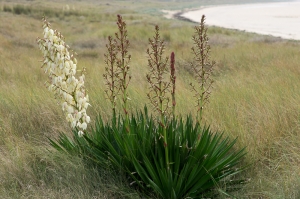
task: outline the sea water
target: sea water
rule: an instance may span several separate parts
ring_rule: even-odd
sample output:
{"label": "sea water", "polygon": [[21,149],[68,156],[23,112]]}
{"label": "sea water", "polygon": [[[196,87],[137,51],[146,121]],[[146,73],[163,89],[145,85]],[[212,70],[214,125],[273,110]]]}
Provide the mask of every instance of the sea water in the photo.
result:
{"label": "sea water", "polygon": [[280,37],[285,39],[300,40],[300,0],[295,0],[297,1],[293,1],[262,3],[246,4],[238,5],[231,5],[209,6],[203,7],[197,10],[184,12],[181,16],[196,22],[200,22],[202,14],[206,15],[206,24],[216,26],[233,29],[241,30],[260,34],[269,35]]}

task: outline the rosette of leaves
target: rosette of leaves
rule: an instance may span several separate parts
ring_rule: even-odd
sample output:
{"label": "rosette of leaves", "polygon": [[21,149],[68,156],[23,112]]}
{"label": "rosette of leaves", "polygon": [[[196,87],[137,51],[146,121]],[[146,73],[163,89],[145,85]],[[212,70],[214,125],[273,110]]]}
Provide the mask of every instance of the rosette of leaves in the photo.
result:
{"label": "rosette of leaves", "polygon": [[[138,185],[146,190],[150,187],[159,195],[163,198],[173,199],[180,198],[192,198],[215,197],[221,194],[229,195],[227,192],[233,191],[241,187],[245,181],[241,180],[234,180],[233,176],[244,170],[238,167],[240,160],[245,154],[244,150],[234,150],[233,146],[237,140],[230,141],[229,137],[224,137],[222,133],[216,132],[212,132],[209,127],[201,127],[198,122],[194,125],[191,117],[187,117],[185,122],[181,119],[177,120],[175,119],[168,123],[166,128],[169,151],[169,167],[165,167],[165,149],[163,145],[155,144],[154,141],[160,139],[158,132],[153,134],[154,138],[152,138],[153,142],[151,150],[137,150],[133,148],[129,150],[128,157],[133,162],[135,174],[129,173]],[[132,140],[136,143],[131,146],[148,141],[148,137],[141,135],[142,140],[136,139]]]}
{"label": "rosette of leaves", "polygon": [[154,192],[162,198],[170,199],[183,198],[212,198],[222,195],[229,196],[230,192],[234,191],[242,187],[246,181],[238,179],[235,176],[244,170],[244,167],[240,168],[240,162],[245,154],[245,149],[236,150],[234,146],[237,140],[231,140],[219,132],[212,132],[209,127],[201,127],[198,122],[193,123],[192,117],[174,119],[166,124],[167,137],[169,152],[169,168],[165,164],[165,150],[164,145],[156,143],[160,138],[160,131],[162,127],[156,123],[154,118],[148,116],[147,108],[146,107],[144,113],[140,112],[130,117],[129,126],[131,134],[128,134],[125,123],[126,119],[119,115],[119,118],[113,118],[111,122],[104,123],[100,117],[97,119],[94,130],[90,134],[84,135],[84,139],[80,137],[75,133],[72,141],[67,136],[61,136],[57,143],[51,142],[57,149],[66,151],[72,154],[81,154],[86,159],[91,160],[96,164],[102,166],[109,166],[113,168],[117,171],[131,177],[128,183],[135,184],[149,194]]}
{"label": "rosette of leaves", "polygon": [[[156,142],[161,139],[159,131],[163,128],[155,122],[154,118],[148,116],[146,108],[144,113],[138,113],[131,117],[129,121],[129,126],[131,134],[126,133],[125,118],[119,117],[114,119],[109,123],[104,123],[101,117],[97,120],[94,131],[90,134],[84,136],[89,146],[81,150],[92,160],[97,164],[106,166],[110,165],[117,170],[131,177],[128,183],[135,184],[149,194],[154,192],[162,198],[170,199],[181,198],[192,198],[215,197],[222,194],[228,196],[230,192],[242,187],[245,181],[234,178],[245,168],[239,168],[240,161],[245,154],[244,149],[237,151],[234,147],[236,140],[231,140],[219,132],[212,132],[209,127],[201,127],[198,123],[194,124],[191,117],[174,119],[166,124],[167,137],[169,152],[169,168],[165,164],[165,146]],[[113,127],[110,123],[114,123]]]}

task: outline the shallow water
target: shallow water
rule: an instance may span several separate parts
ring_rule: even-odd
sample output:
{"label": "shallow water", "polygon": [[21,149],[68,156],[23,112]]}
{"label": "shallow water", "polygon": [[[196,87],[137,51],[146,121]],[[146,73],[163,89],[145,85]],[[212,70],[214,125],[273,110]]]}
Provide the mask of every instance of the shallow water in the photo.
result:
{"label": "shallow water", "polygon": [[253,4],[233,5],[227,5],[207,7],[203,7],[198,10],[193,11],[189,11],[181,15],[181,16],[189,19],[196,22],[200,22],[202,14],[206,15],[206,25],[212,25],[226,28],[235,29],[267,35],[277,36],[286,39],[300,40],[300,0],[297,1],[286,2],[268,3],[257,3]]}

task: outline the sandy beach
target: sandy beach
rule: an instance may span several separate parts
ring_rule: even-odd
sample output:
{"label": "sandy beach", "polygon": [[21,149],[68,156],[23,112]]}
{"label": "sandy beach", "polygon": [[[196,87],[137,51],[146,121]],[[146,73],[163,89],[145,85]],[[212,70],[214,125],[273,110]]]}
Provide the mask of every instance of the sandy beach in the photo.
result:
{"label": "sandy beach", "polygon": [[260,34],[269,35],[280,37],[286,39],[300,40],[300,1],[294,1],[290,2],[264,3],[249,4],[237,5],[227,5],[207,7],[203,7],[198,10],[190,11],[184,13],[180,16],[196,22],[200,21],[202,15],[205,14],[206,16],[206,23],[210,25],[233,29],[244,30],[242,31],[252,32]]}

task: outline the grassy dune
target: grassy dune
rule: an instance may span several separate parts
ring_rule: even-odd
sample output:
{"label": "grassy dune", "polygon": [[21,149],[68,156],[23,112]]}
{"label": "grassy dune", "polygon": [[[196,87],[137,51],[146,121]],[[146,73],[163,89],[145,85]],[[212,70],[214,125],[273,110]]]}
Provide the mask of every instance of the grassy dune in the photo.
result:
{"label": "grassy dune", "polygon": [[[163,19],[157,12],[159,6],[167,6],[155,1],[144,6],[144,2],[135,2],[130,7],[128,1],[119,3],[102,1],[92,4],[92,1],[78,2],[50,3],[38,1],[15,1],[14,3],[6,2],[0,4],[0,192],[1,198],[144,198],[145,194],[131,189],[124,178],[111,173],[108,169],[96,169],[84,164],[81,159],[58,153],[49,146],[47,137],[56,138],[60,132],[71,133],[71,129],[66,122],[60,107],[44,85],[47,78],[40,67],[42,56],[37,47],[35,39],[42,36],[42,25],[41,18],[44,12],[54,28],[61,31],[72,49],[77,52],[78,68],[87,67],[86,83],[92,106],[87,110],[94,120],[98,114],[105,118],[111,117],[111,110],[104,96],[104,82],[102,76],[104,72],[104,55],[107,36],[113,34],[116,30],[115,22],[117,14],[121,14],[127,22],[131,49],[132,60],[131,65],[132,81],[129,88],[131,110],[139,109],[148,103],[145,91],[147,87],[145,75],[147,71],[146,51],[148,38],[152,36],[155,23],[160,26],[162,36],[167,42],[166,57],[173,51],[176,55],[177,79],[177,113],[183,115],[194,113],[194,100],[188,84],[192,81],[192,72],[188,63],[192,58],[191,52],[193,28],[195,24],[174,20]],[[253,165],[243,174],[251,180],[240,192],[234,193],[238,198],[291,198],[295,199],[300,197],[300,54],[300,42],[288,41],[276,38],[211,27],[208,32],[212,49],[211,57],[217,62],[213,78],[215,82],[209,105],[205,108],[204,119],[214,129],[222,130],[232,138],[238,137],[238,147],[247,147],[248,153],[244,161]],[[174,9],[179,4],[173,2]],[[16,9],[19,5],[20,14]],[[70,4],[68,10],[66,4]]]}

